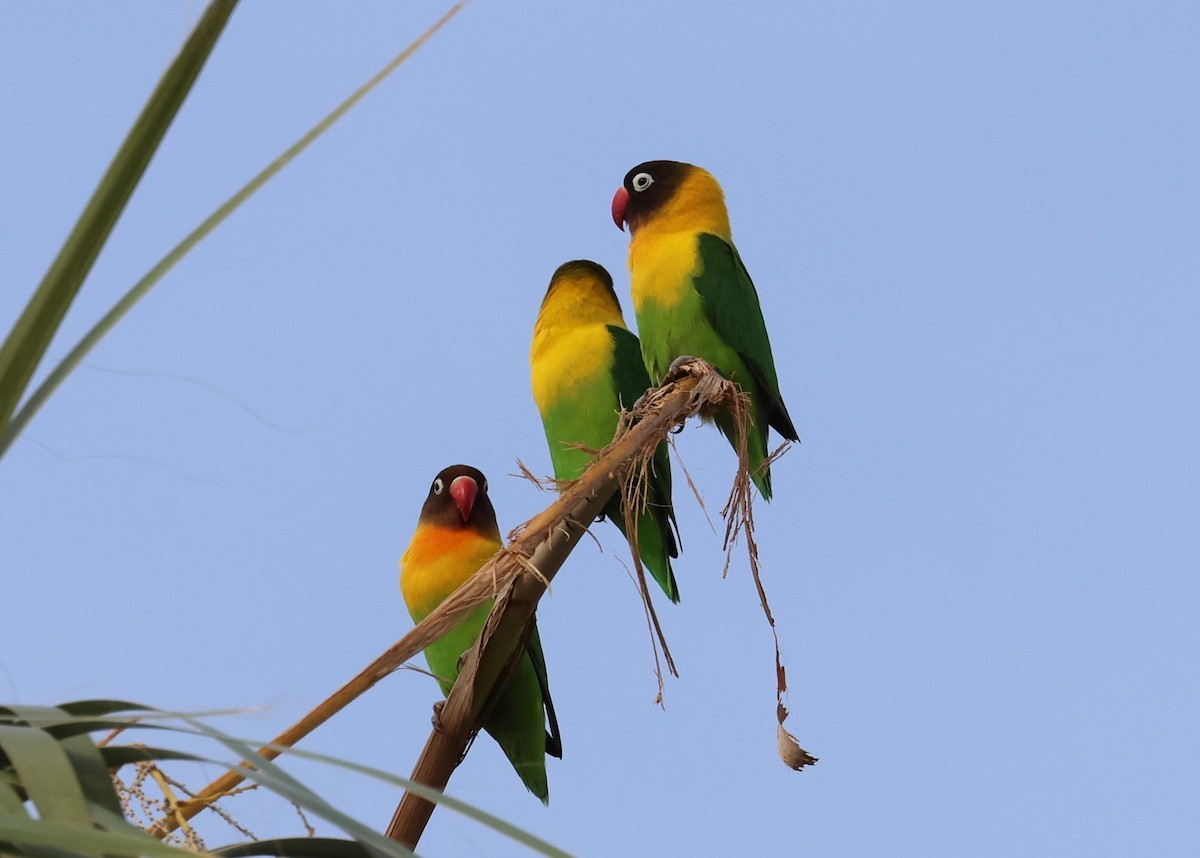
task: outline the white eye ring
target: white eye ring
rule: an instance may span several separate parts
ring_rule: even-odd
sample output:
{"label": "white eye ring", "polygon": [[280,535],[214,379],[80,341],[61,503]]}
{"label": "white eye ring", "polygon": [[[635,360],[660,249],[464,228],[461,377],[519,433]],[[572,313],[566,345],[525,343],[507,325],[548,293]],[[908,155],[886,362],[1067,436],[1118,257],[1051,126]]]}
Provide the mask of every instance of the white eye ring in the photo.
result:
{"label": "white eye ring", "polygon": [[438,477],[433,483],[432,490],[435,495],[439,495],[443,492],[444,488],[443,481]]}
{"label": "white eye ring", "polygon": [[487,493],[488,485],[486,479],[482,482],[481,491],[485,494]]}
{"label": "white eye ring", "polygon": [[634,176],[631,182],[633,190],[639,192],[644,191],[652,185],[654,181],[653,177],[648,173],[642,172]]}

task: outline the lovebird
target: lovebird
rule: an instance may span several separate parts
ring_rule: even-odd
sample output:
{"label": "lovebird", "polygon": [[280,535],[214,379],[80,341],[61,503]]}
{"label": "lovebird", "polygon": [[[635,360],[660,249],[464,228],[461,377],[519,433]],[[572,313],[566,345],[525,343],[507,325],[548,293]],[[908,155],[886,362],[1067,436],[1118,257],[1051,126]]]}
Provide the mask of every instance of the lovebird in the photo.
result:
{"label": "lovebird", "polygon": [[[587,259],[567,262],[554,271],[535,324],[530,355],[533,395],[542,419],[556,478],[562,481],[577,479],[594,458],[594,453],[613,441],[621,408],[629,408],[650,386],[637,337],[626,328],[610,274],[600,265]],[[639,557],[670,600],[676,603],[680,597],[669,559],[678,555],[671,498],[671,477],[667,446],[661,443],[654,454],[648,476],[647,509],[635,517]],[[619,492],[602,511],[628,538],[624,511]]]}
{"label": "lovebird", "polygon": [[[400,587],[413,621],[419,622],[475,572],[503,546],[485,476],[475,467],[460,464],[445,468],[435,477],[423,506],[414,535],[400,562]],[[548,688],[545,660],[535,624],[528,639],[525,653],[494,701],[482,726],[499,744],[527,788],[548,804],[548,788],[544,755],[562,758],[557,722]],[[490,600],[424,650],[426,659],[444,694],[448,694],[458,674],[460,656],[475,644],[492,605]]]}
{"label": "lovebird", "polygon": [[[612,201],[612,218],[622,231],[627,223],[631,234],[628,257],[634,306],[644,362],[651,378],[658,384],[675,358],[685,355],[703,358],[750,396],[752,424],[747,442],[751,475],[764,500],[772,497],[770,472],[766,465],[768,426],[793,442],[800,440],[781,396],[770,343],[757,292],[732,241],[730,223],[722,189],[711,174],[698,166],[675,161],[659,160],[642,163],[628,172]],[[736,448],[736,428],[730,413],[723,411],[714,417],[719,428]]]}

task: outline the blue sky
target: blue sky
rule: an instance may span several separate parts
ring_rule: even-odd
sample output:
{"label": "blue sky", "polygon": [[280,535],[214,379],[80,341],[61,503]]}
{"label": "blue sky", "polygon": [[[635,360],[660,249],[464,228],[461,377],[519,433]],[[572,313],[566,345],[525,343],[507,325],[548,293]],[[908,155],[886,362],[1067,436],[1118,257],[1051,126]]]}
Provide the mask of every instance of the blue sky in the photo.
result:
{"label": "blue sky", "polygon": [[[743,560],[722,581],[720,544],[693,498],[679,488],[681,606],[659,610],[681,672],[659,710],[645,623],[610,525],[573,555],[539,615],[566,756],[549,764],[551,807],[527,795],[492,741],[480,739],[449,789],[577,854],[1188,854],[1197,844],[1200,456],[1197,452],[1200,287],[1200,10],[1192,3],[789,4],[475,2],[394,76],[203,243],[92,354],[0,463],[7,615],[0,627],[0,699],[36,704],[110,695],[177,709],[259,707],[226,729],[269,739],[409,629],[395,570],[433,474],[458,460],[484,469],[504,530],[535,514],[550,499],[511,475],[519,458],[541,474],[551,467],[529,389],[527,355],[534,316],[552,270],[569,257],[604,263],[626,296],[625,241],[607,215],[612,193],[631,165],[656,157],[703,164],[725,185],[737,243],[759,289],[784,393],[803,441],[775,467],[776,501],[756,507],[763,566],[790,677],[791,729],[821,763],[797,775],[775,758],[772,643]],[[248,3],[239,9],[50,350],[55,360],[184,233],[445,11],[427,3]],[[8,6],[1,34],[0,317],[7,328],[38,281],[144,100],[202,8],[197,2]],[[425,739],[435,684],[405,671],[386,680],[306,741],[305,747],[407,774]],[[723,505],[734,461],[713,428],[689,425],[677,445],[711,512]],[[304,765],[296,770],[340,807],[383,827],[398,797],[392,789]],[[439,811],[421,843],[426,855],[521,854],[498,836]],[[247,801],[240,815],[261,836],[296,832],[290,813]],[[238,839],[213,825],[212,844]]]}

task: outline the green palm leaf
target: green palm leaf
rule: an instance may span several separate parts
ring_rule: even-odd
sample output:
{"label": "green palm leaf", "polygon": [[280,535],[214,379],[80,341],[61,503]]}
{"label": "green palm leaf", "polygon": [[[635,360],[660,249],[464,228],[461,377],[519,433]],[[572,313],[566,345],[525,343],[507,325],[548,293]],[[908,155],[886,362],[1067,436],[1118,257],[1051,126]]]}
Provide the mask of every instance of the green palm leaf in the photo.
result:
{"label": "green palm leaf", "polygon": [[[452,7],[426,31],[228,199],[170,251],[119,299],[54,368],[14,415],[16,406],[38,362],[119,214],[117,209],[77,277],[67,281],[74,284],[67,292],[56,284],[53,289],[43,283],[0,351],[0,458],[50,396],[91,350],[170,269],[254,193],[320,136],[406,60],[465,5],[461,2]],[[226,4],[220,0],[215,0],[185,47],[185,52],[216,6]],[[54,273],[71,244],[70,239],[50,270]],[[117,163],[115,159],[97,193],[101,191]],[[141,175],[140,171],[130,179],[129,194]],[[37,342],[42,343],[35,352],[25,353]],[[139,127],[136,123],[127,141],[133,138]],[[10,350],[14,353],[11,362],[5,357]],[[151,99],[151,104],[159,93],[157,88]],[[30,347],[20,348],[28,339]],[[175,65],[164,76],[165,82]],[[33,313],[35,303],[40,310]]]}
{"label": "green palm leaf", "polygon": [[[402,858],[412,853],[366,824],[339,811],[275,763],[265,759],[255,751],[264,744],[234,738],[193,717],[119,701],[99,700],[68,703],[56,707],[0,705],[0,854],[42,858],[49,853],[86,858],[150,856],[169,858],[195,854],[167,844],[124,819],[109,771],[124,764],[148,760],[173,760],[214,764],[239,771],[280,798],[322,818],[346,832],[351,839],[290,837],[231,845],[214,851],[230,858],[258,855],[291,856],[298,858]],[[545,855],[568,858],[564,852],[505,821],[455,799],[372,768],[288,748],[287,754],[345,768],[402,788],[429,792],[431,798]],[[235,760],[221,760],[171,749],[141,745],[96,746],[82,726],[94,731],[151,729],[212,740],[235,754]],[[253,769],[242,768],[243,761],[252,762]],[[37,818],[28,810],[31,804],[37,811]],[[165,723],[170,718],[184,725]]]}
{"label": "green palm leaf", "polygon": [[160,80],[114,158],[73,229],[0,349],[0,425],[7,424],[45,351],[149,163],[210,54],[236,4],[236,0],[213,0],[179,53]]}

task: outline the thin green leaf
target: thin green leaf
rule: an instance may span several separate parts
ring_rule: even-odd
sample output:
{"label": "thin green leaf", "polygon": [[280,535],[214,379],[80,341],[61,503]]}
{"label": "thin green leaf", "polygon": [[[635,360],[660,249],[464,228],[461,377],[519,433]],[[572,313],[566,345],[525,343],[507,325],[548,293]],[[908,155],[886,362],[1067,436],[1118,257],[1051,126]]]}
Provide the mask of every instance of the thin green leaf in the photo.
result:
{"label": "thin green leaf", "polygon": [[49,396],[92,349],[139,300],[185,255],[221,223],[248,198],[321,135],[400,65],[465,5],[465,0],[455,5],[430,28],[366,83],[353,93],[207,218],[162,259],[121,298],[60,362],[22,406],[0,436],[0,456],[2,456]]}
{"label": "thin green leaf", "polygon": [[570,854],[501,818],[497,817],[461,800],[426,786],[372,767],[330,757],[326,755],[290,748],[285,750],[290,755],[309,760],[338,766],[400,787],[441,805],[496,831],[525,846],[551,858],[573,858]]}
{"label": "thin green leaf", "polygon": [[294,838],[281,838],[235,844],[212,850],[213,854],[231,858],[249,858],[249,856],[279,856],[289,858],[383,858],[383,854],[367,845],[356,841],[333,838],[296,837]]}
{"label": "thin green leaf", "polygon": [[9,816],[28,817],[28,812],[25,806],[23,797],[18,792],[16,787],[5,778],[0,777],[0,817]]}
{"label": "thin green leaf", "polygon": [[[194,722],[199,731],[218,740],[226,739],[237,744],[231,749],[256,766],[262,765],[278,768],[255,753],[245,756],[237,747],[250,751],[252,747],[276,749],[294,757],[335,766],[411,791],[494,830],[527,847],[551,858],[573,858],[569,853],[504,820],[468,803],[426,786],[378,769],[318,753],[247,740],[233,739],[200,722]],[[321,816],[318,810],[296,799],[297,803]],[[278,785],[263,783],[278,792]],[[252,773],[246,773],[249,779],[258,780]],[[330,819],[335,825],[341,823]],[[342,828],[353,835],[350,829]]]}
{"label": "thin green leaf", "polygon": [[259,756],[250,745],[228,736],[201,722],[183,718],[192,726],[252,764],[253,768],[247,771],[247,778],[270,788],[277,794],[335,825],[357,839],[394,858],[406,858],[413,853],[361,822],[339,811],[283,770],[275,763]]}
{"label": "thin green leaf", "polygon": [[[244,740],[234,740],[258,747],[278,749],[293,757],[335,766],[364,775],[415,793],[429,800],[440,804],[504,835],[527,847],[552,858],[573,858],[570,854],[504,820],[461,800],[426,786],[375,768],[313,752],[277,746],[268,743],[260,744]],[[258,766],[259,755],[246,758]]]}
{"label": "thin green leaf", "polygon": [[[138,723],[143,724],[157,720],[169,720],[178,719],[179,713],[129,701],[96,699],[85,699],[58,704],[57,708],[69,713],[74,717],[93,715],[98,716],[121,712],[131,712],[128,716],[115,715],[126,724]],[[253,707],[214,709],[186,713],[193,718],[221,717],[251,713],[259,710]],[[0,713],[5,709],[0,706]]]}
{"label": "thin green leaf", "polygon": [[190,753],[157,747],[140,745],[133,746],[121,745],[114,746],[110,745],[99,749],[106,765],[111,769],[119,768],[132,763],[151,761],[163,761],[167,760],[206,763],[212,762],[204,757]]}
{"label": "thin green leaf", "polygon": [[42,819],[86,825],[90,819],[87,802],[66,752],[60,744],[50,736],[37,728],[11,725],[0,725],[0,748],[15,771],[25,792],[34,803]]}
{"label": "thin green leaf", "polygon": [[[114,723],[133,729],[158,728],[193,736],[203,736],[221,742],[241,759],[250,762],[257,769],[245,771],[248,779],[261,783],[287,800],[291,800],[343,829],[368,847],[390,856],[410,854],[397,844],[384,838],[372,829],[338,811],[275,764],[262,758],[254,749],[277,747],[267,743],[231,737],[187,714],[167,712],[133,703],[119,703],[112,706],[113,701],[79,701],[60,705],[59,709],[87,713],[80,723],[96,724],[91,714],[116,708],[137,711],[128,722],[105,718],[106,727]],[[378,769],[295,748],[277,748],[292,756],[339,767],[421,795],[504,835],[541,854],[559,858],[570,858],[569,854],[506,821],[453,797]],[[151,757],[157,759],[180,759],[214,763],[231,769],[239,767],[239,763],[156,748],[136,746],[107,746],[99,750],[108,764],[115,765]],[[148,724],[141,720],[146,712],[156,719],[177,718],[192,726]],[[62,729],[66,722],[57,722],[54,729]]]}
{"label": "thin green leaf", "polygon": [[17,705],[5,707],[18,719],[49,734],[58,741],[73,768],[85,798],[90,802],[107,808],[118,815],[122,813],[119,799],[114,789],[108,768],[91,738],[85,734],[75,734],[59,737],[44,728],[43,724],[59,723],[71,717],[65,710],[55,707]]}
{"label": "thin green leaf", "polygon": [[236,0],[213,0],[172,64],[167,69],[122,144],[76,224],[0,350],[0,425],[7,424],[45,351],[154,154],[210,54],[236,4]]}
{"label": "thin green leaf", "polygon": [[117,815],[122,813],[121,805],[106,763],[99,750],[90,737],[85,735],[78,735],[59,740],[60,745],[66,753],[77,778],[86,800],[92,805],[104,808]]}
{"label": "thin green leaf", "polygon": [[[155,717],[155,713],[150,711],[122,718],[89,718],[74,716],[65,707],[53,707],[11,705],[0,708],[0,723],[33,726],[61,741],[73,736],[84,735],[97,731],[125,729],[150,717]],[[153,724],[141,724],[148,729],[172,729],[163,725]]]}
{"label": "thin green leaf", "polygon": [[105,831],[87,825],[81,826],[66,824],[53,820],[10,817],[0,817],[0,840],[24,846],[65,850],[73,854],[101,858],[108,856],[155,856],[159,858],[195,858],[195,853],[167,845],[132,827],[118,831]]}
{"label": "thin green leaf", "polygon": [[58,708],[76,717],[85,716],[98,716],[109,715],[116,712],[126,712],[151,713],[160,711],[134,702],[109,699],[87,699],[59,704]]}
{"label": "thin green leaf", "polygon": [[[375,830],[338,811],[279,768],[277,764],[254,753],[254,747],[274,747],[235,739],[203,723],[180,716],[198,730],[216,740],[253,765],[255,769],[247,773],[247,778],[260,783],[304,808],[334,824],[364,843],[392,855],[406,855],[411,854],[397,843],[379,835]],[[387,773],[323,755],[284,748],[286,752],[294,756],[335,765],[380,779],[414,791],[470,817],[527,846],[553,858],[572,858],[569,854],[509,823],[470,805],[427,787]]]}

